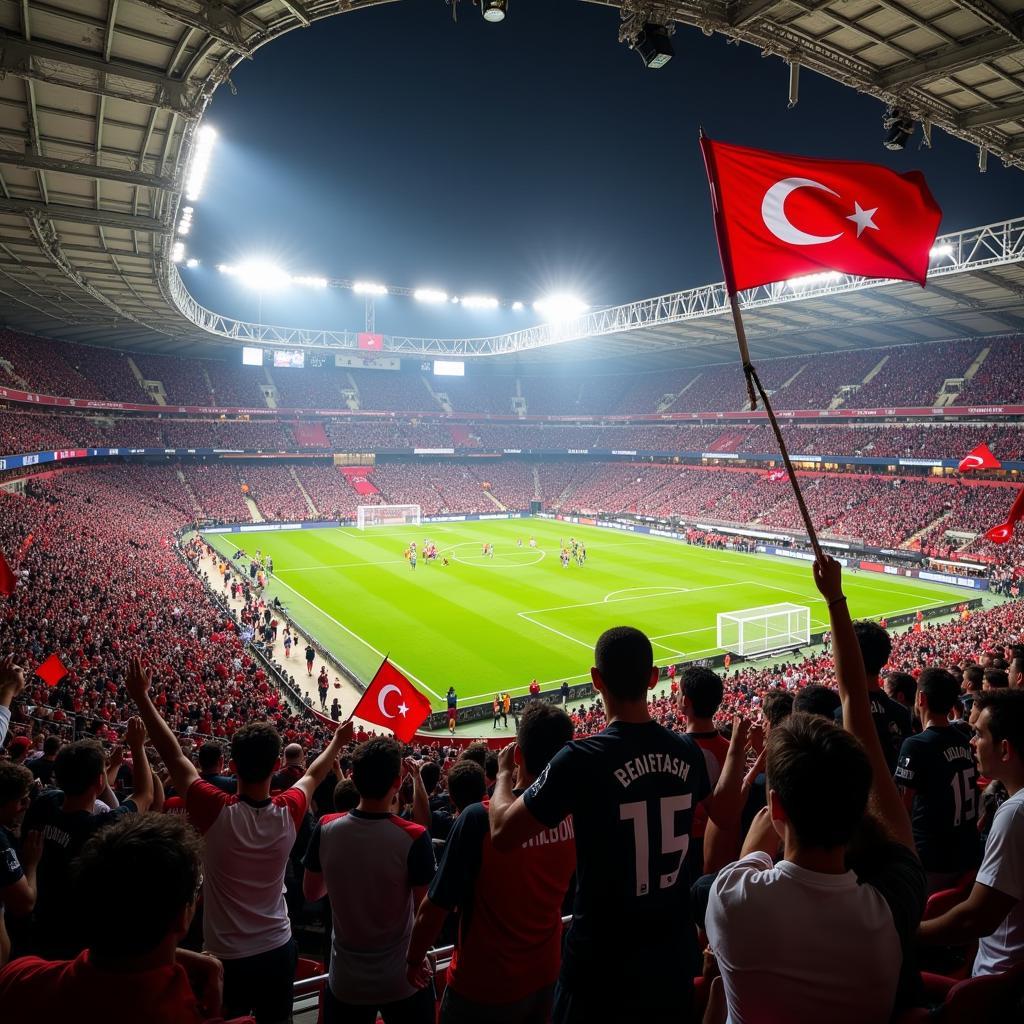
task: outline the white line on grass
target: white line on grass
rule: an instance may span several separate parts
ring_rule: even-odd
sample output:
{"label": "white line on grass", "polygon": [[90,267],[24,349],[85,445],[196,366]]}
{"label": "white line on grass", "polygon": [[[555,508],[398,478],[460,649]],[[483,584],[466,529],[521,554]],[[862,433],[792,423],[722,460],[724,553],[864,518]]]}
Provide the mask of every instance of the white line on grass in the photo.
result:
{"label": "white line on grass", "polygon": [[[279,584],[286,587],[314,609],[362,644],[383,660],[386,655],[371,644],[365,639],[315,604],[283,580],[279,580]],[[440,695],[407,669],[389,657],[390,662],[411,680],[417,683],[438,700],[444,699]]]}
{"label": "white line on grass", "polygon": [[652,592],[673,593],[684,593],[689,592],[691,588],[669,586],[655,586],[626,588],[611,592],[604,597],[603,603],[609,603],[610,599],[619,594],[637,592],[647,592],[650,596],[654,596]]}
{"label": "white line on grass", "polygon": [[[596,601],[535,609],[517,613],[521,616],[553,611],[564,610],[601,605],[607,603],[619,603],[629,601],[642,600],[652,597],[648,592],[638,596],[622,598],[618,601],[608,602],[606,598]],[[693,588],[663,588],[672,592],[698,593],[705,591],[750,585],[745,581],[736,582]],[[610,592],[617,593],[622,591]]]}
{"label": "white line on grass", "polygon": [[593,645],[589,643],[579,640],[555,628],[531,618],[529,613],[519,611],[518,616],[525,619],[535,625],[550,631],[570,641],[585,647],[589,650],[593,650]]}

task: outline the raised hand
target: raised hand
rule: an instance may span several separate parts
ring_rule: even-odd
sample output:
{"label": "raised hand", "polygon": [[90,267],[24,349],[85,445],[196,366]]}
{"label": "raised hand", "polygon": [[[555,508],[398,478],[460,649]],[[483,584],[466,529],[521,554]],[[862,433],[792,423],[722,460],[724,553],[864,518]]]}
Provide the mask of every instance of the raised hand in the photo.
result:
{"label": "raised hand", "polygon": [[813,562],[813,576],[817,588],[827,602],[831,603],[843,597],[842,586],[842,571],[840,563],[829,555],[823,555]]}
{"label": "raised hand", "polygon": [[419,964],[411,964],[407,965],[407,981],[412,985],[418,989],[426,988],[430,983],[433,977],[433,969],[428,958],[425,957]]}
{"label": "raised hand", "polygon": [[20,861],[25,869],[30,870],[38,865],[42,855],[44,842],[42,832],[38,830],[33,830],[26,833],[22,839],[20,854]]}
{"label": "raised hand", "polygon": [[132,660],[126,680],[126,687],[131,698],[138,704],[147,697],[152,682],[152,674],[146,671],[140,657],[136,656]]}
{"label": "raised hand", "polygon": [[764,725],[759,723],[751,726],[749,733],[749,743],[751,748],[756,755],[760,755],[764,749],[765,741],[765,732]]}
{"label": "raised hand", "polygon": [[499,772],[511,772],[514,767],[514,756],[516,748],[516,743],[512,742],[504,747],[500,752],[498,756],[498,768]]}
{"label": "raised hand", "polygon": [[124,760],[125,749],[123,745],[117,744],[112,750],[107,762],[107,766],[108,770],[120,767]]}
{"label": "raised hand", "polygon": [[23,666],[15,664],[14,655],[8,655],[0,661],[0,703],[7,705],[20,694],[26,684],[25,672]]}
{"label": "raised hand", "polygon": [[354,736],[354,722],[350,719],[338,725],[331,739],[331,744],[337,749],[351,742]]}
{"label": "raised hand", "polygon": [[745,751],[748,744],[748,740],[751,728],[751,720],[745,717],[738,715],[733,718],[731,743],[736,745],[740,751]]}
{"label": "raised hand", "polygon": [[134,751],[143,747],[146,739],[146,728],[141,718],[137,716],[130,718],[127,724],[126,735],[126,740],[130,748]]}

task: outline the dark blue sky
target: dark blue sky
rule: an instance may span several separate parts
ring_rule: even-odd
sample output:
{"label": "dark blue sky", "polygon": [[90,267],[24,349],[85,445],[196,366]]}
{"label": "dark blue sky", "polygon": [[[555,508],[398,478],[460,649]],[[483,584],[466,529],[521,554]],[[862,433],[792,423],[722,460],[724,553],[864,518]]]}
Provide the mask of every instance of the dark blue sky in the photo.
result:
{"label": "dark blue sky", "polygon": [[[881,104],[804,70],[798,107],[787,111],[787,69],[782,61],[684,27],[674,35],[675,59],[659,71],[646,71],[638,56],[617,42],[618,11],[571,0],[514,0],[506,23],[491,26],[464,0],[455,25],[443,0],[403,1],[332,18],[273,42],[233,72],[236,94],[221,86],[206,118],[220,133],[188,248],[203,266],[182,272],[196,297],[218,311],[256,320],[258,299],[215,271],[216,264],[266,254],[293,272],[371,279],[404,286],[436,285],[454,294],[485,293],[528,302],[551,290],[574,290],[595,305],[613,304],[721,279],[696,133],[699,122],[712,137],[781,151],[882,162],[898,170],[922,169],[944,211],[943,232],[1020,215],[1024,176],[991,158],[987,175],[977,174],[975,149],[936,130],[931,151],[919,147],[920,133],[900,155],[882,148]],[[529,313],[441,310],[391,296],[377,303],[377,329],[387,334],[487,335],[536,321]],[[344,292],[302,292],[262,299],[264,323],[361,329],[363,302]]]}

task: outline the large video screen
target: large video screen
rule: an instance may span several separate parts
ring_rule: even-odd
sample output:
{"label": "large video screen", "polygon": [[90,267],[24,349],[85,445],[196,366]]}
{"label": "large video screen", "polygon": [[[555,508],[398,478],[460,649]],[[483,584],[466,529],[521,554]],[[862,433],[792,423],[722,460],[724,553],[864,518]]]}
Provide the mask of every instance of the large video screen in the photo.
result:
{"label": "large video screen", "polygon": [[242,364],[246,366],[263,366],[263,350],[258,347],[254,347],[244,346],[242,350]]}
{"label": "large video screen", "polygon": [[305,353],[301,351],[275,350],[273,364],[275,368],[303,368],[305,363]]}
{"label": "large video screen", "polygon": [[465,365],[464,361],[443,360],[434,360],[434,375],[441,376],[465,376]]}

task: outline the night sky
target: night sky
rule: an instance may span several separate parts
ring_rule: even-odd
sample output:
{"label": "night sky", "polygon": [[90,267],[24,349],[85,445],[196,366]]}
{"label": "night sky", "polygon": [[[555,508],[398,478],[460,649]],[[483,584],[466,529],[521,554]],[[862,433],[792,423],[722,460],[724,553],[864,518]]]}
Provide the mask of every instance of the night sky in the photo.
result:
{"label": "night sky", "polygon": [[[573,291],[597,307],[721,280],[696,132],[701,122],[711,137],[780,151],[882,162],[897,170],[922,169],[944,212],[944,233],[1021,215],[1024,176],[990,157],[987,175],[977,174],[975,149],[935,129],[932,150],[920,147],[920,131],[901,154],[882,148],[882,104],[804,69],[798,107],[787,111],[787,66],[750,48],[680,26],[674,37],[675,59],[653,72],[617,40],[618,11],[571,0],[514,0],[506,22],[491,26],[464,0],[456,24],[443,0],[405,0],[328,19],[269,44],[231,75],[237,94],[222,85],[205,119],[220,133],[187,250],[202,266],[181,272],[197,299],[220,312],[256,320],[258,297],[216,272],[216,264],[268,256],[291,272],[442,288],[452,294],[487,294],[528,303],[550,290]],[[535,314],[425,306],[399,296],[377,303],[378,331],[433,336],[486,336],[537,321]],[[262,298],[262,322],[362,330],[363,302],[346,292],[304,290]]]}

